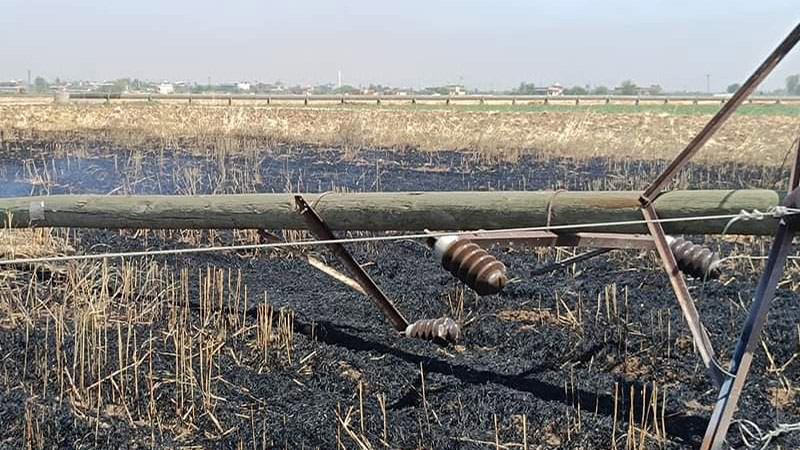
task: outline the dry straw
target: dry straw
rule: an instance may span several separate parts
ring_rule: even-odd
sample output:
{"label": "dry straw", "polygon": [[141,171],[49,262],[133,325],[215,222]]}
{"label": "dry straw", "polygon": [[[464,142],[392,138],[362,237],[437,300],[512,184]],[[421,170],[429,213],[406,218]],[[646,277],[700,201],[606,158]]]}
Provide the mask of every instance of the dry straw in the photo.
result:
{"label": "dry straw", "polygon": [[[6,141],[38,139],[54,142],[106,141],[125,146],[179,146],[188,143],[229,153],[257,149],[274,142],[299,143],[342,146],[351,157],[362,147],[413,148],[429,151],[448,150],[466,150],[493,159],[513,160],[523,153],[545,156],[634,158],[639,159],[671,159],[708,120],[705,114],[670,114],[669,110],[628,113],[597,110],[547,111],[473,111],[461,109],[418,110],[399,108],[323,108],[283,106],[120,103],[116,105],[90,104],[56,105],[0,105],[0,130],[4,131]],[[699,157],[701,161],[733,161],[779,165],[790,140],[798,131],[797,116],[765,115],[736,115],[705,147]]]}

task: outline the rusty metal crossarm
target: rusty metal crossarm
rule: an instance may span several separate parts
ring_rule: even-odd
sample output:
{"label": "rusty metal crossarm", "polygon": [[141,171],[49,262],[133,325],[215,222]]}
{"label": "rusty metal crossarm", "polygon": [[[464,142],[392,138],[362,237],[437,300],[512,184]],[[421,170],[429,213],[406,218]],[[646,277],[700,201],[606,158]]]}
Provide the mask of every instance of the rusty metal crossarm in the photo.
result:
{"label": "rusty metal crossarm", "polygon": [[584,232],[572,233],[556,233],[545,231],[528,231],[526,232],[518,232],[477,234],[463,234],[462,236],[482,246],[486,247],[497,244],[502,245],[515,245],[531,247],[590,247],[612,249],[654,249],[653,240],[649,235],[635,234],[603,233]]}

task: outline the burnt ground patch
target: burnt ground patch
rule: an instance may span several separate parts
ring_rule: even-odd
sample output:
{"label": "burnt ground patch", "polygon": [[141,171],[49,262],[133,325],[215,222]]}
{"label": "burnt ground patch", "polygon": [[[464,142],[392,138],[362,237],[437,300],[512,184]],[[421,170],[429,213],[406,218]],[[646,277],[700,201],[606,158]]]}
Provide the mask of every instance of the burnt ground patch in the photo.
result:
{"label": "burnt ground patch", "polygon": [[[160,267],[157,276],[142,262],[135,277],[166,279],[163,291],[142,288],[134,295],[102,286],[120,286],[124,263],[109,260],[105,279],[101,264],[39,279],[28,296],[29,272],[10,274],[0,337],[3,358],[0,417],[8,425],[0,434],[0,446],[163,448],[198,446],[212,448],[284,448],[383,447],[385,438],[391,448],[486,448],[527,444],[534,448],[697,448],[715,397],[666,279],[652,254],[617,251],[548,275],[529,277],[531,270],[557,257],[557,251],[524,252],[501,248],[492,250],[508,267],[512,282],[501,294],[478,298],[442,270],[422,242],[398,241],[348,246],[410,320],[448,315],[463,323],[464,341],[457,347],[442,348],[427,342],[400,338],[371,302],[308,265],[305,252],[224,253],[155,257],[147,261]],[[97,147],[45,156],[35,147],[19,148],[2,165],[1,195],[36,193],[197,193],[353,190],[640,189],[663,167],[664,162],[524,158],[514,162],[491,162],[466,153],[371,150],[348,156],[336,149],[287,146],[241,156],[177,150],[162,152]],[[754,421],[764,430],[800,420],[794,395],[799,363],[793,358],[800,350],[796,273],[791,267],[773,304],[763,346],[759,350],[736,417]],[[735,259],[721,281],[689,281],[700,312],[723,362],[731,353],[762,263]],[[144,233],[85,230],[69,235],[78,252],[167,248],[243,240],[236,232]],[[700,187],[773,187],[787,176],[780,169],[734,165],[689,167],[680,183]],[[708,241],[725,255],[764,254],[763,241]],[[249,304],[208,301],[221,285],[227,300],[238,283],[250,292]],[[800,445],[798,434],[788,434],[777,441],[788,448]],[[319,248],[312,253],[341,270],[334,258]],[[732,447],[743,444],[734,427],[729,435]],[[267,344],[262,340],[267,320],[274,327]],[[62,309],[66,331],[54,328]],[[259,307],[264,302],[275,307],[270,317]]]}

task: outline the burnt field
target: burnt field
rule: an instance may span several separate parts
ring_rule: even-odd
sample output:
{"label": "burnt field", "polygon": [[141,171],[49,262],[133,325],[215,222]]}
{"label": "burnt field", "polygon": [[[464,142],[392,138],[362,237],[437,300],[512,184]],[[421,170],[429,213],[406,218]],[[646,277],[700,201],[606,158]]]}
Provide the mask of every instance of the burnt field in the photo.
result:
{"label": "burnt field", "polygon": [[[535,268],[581,251],[576,249],[492,250],[507,265],[511,282],[499,295],[479,297],[440,267],[422,240],[347,245],[409,320],[450,316],[462,325],[463,340],[449,348],[400,336],[367,298],[308,264],[311,257],[345,271],[324,248],[230,252],[26,266],[0,267],[0,411],[2,448],[475,448],[692,449],[700,444],[715,396],[666,277],[653,253],[619,250],[547,275],[529,276]],[[226,154],[182,147],[150,151],[81,144],[14,143],[0,162],[0,196],[69,193],[133,194],[447,190],[623,190],[643,188],[665,166],[663,161],[521,157],[517,162],[492,162],[470,153],[365,150],[288,146]],[[800,377],[800,304],[796,293],[800,271],[793,259],[780,286],[735,419],[748,419],[765,431],[800,420],[796,386]],[[722,364],[726,367],[764,261],[756,258],[767,253],[769,238],[697,237],[728,259],[721,280],[688,282]],[[5,230],[0,238],[1,255],[73,254],[261,242],[256,230],[220,232],[191,231]],[[678,182],[680,187],[736,188],[785,186],[788,168],[731,164],[690,166]],[[773,441],[784,448],[800,447],[800,433],[787,433]],[[746,445],[736,424],[728,435],[732,448]],[[270,230],[288,240],[304,236],[296,231]]]}

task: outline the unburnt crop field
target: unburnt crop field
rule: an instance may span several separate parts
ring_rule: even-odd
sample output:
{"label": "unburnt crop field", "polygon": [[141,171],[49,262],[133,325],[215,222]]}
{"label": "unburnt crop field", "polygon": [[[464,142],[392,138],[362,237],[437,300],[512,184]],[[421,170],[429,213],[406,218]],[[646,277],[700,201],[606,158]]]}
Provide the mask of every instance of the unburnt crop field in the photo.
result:
{"label": "unburnt crop field", "polygon": [[[448,107],[425,105],[411,107],[351,105],[322,107],[194,105],[171,103],[144,103],[115,104],[21,105],[0,105],[0,142],[47,142],[57,147],[62,142],[110,143],[126,148],[172,148],[176,147],[211,148],[223,153],[262,149],[277,143],[309,144],[338,147],[349,153],[362,148],[415,149],[423,151],[460,151],[479,154],[487,159],[512,161],[523,155],[537,154],[544,158],[563,157],[575,158],[602,157],[639,160],[670,159],[702,128],[718,107],[709,105],[677,105],[632,107],[621,105],[574,107],[559,105],[522,105],[512,108],[496,105],[468,107]],[[745,105],[706,145],[696,160],[706,162],[733,161],[762,165],[781,165],[792,141],[799,131],[800,105]]]}
{"label": "unburnt crop field", "polygon": [[[442,269],[422,240],[346,244],[409,320],[449,316],[461,325],[463,338],[457,345],[444,346],[399,336],[370,300],[317,268],[323,265],[347,272],[325,248],[310,247],[0,266],[0,448],[267,448],[690,449],[699,447],[715,396],[661,264],[652,252],[616,251],[545,275],[531,276],[535,268],[580,252],[573,248],[526,250],[497,247],[490,251],[507,265],[511,283],[498,295],[479,297]],[[582,111],[480,112],[214,108],[210,107],[69,105],[0,107],[4,138],[0,169],[0,197],[68,193],[180,195],[267,192],[296,192],[447,190],[627,190],[644,188],[708,117],[645,112],[604,114]],[[763,430],[799,421],[800,339],[799,264],[792,259],[780,284],[735,420],[750,420]],[[785,115],[737,115],[709,149],[712,157],[686,168],[675,187],[712,188],[785,187],[789,169],[782,165],[799,126],[796,117]],[[0,258],[260,243],[264,236],[256,230],[206,231],[33,229],[0,231]],[[770,242],[769,237],[690,237],[727,256],[721,280],[688,280],[691,291],[722,361],[732,353]],[[788,448],[800,447],[800,432],[779,435],[772,445]],[[302,231],[268,230],[287,241],[310,238]],[[736,423],[727,437],[732,448],[746,446]]]}

